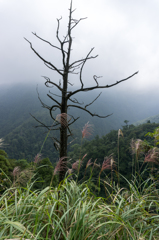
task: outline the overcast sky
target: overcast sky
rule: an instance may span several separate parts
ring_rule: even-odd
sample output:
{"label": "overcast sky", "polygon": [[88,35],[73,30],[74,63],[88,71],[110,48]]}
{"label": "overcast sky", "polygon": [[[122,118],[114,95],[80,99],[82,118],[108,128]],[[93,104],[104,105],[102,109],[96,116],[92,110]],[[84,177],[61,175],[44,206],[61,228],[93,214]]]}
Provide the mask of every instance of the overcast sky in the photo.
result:
{"label": "overcast sky", "polygon": [[[90,61],[86,64],[84,74],[84,80],[86,84],[95,84],[91,76],[96,75],[104,76],[100,80],[101,84],[113,83],[132,74],[137,71],[140,73],[127,82],[122,84],[121,88],[128,91],[147,92],[157,90],[159,86],[159,0],[78,0],[73,0],[73,7],[77,9],[74,13],[74,18],[87,17],[87,19],[81,22],[75,29],[73,33],[74,40],[72,56],[72,60],[76,60],[86,56],[90,49],[95,46],[94,55],[99,54],[98,58]],[[25,37],[32,42],[35,49],[44,57],[59,67],[61,66],[61,60],[56,50],[49,47],[44,43],[34,37],[31,32],[36,32],[38,35],[54,44],[57,44],[56,35],[57,18],[63,17],[61,22],[60,37],[64,36],[67,29],[68,11],[70,0],[0,0],[0,18],[1,22],[0,55],[0,84],[13,84],[20,82],[35,82],[35,85],[44,81],[41,76],[45,75],[58,82],[60,78],[45,66],[31,50],[28,43],[23,39]],[[73,83],[77,85],[77,80],[71,78]]]}

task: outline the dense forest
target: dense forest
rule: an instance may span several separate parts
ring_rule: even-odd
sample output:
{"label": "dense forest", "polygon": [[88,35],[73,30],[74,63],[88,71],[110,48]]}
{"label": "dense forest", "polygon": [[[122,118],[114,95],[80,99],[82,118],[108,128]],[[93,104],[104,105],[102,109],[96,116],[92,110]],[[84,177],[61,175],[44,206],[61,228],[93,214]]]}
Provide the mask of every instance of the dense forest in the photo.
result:
{"label": "dense forest", "polygon": [[[154,140],[154,135],[156,138],[156,134],[151,134],[145,135],[149,132],[153,132],[158,126],[158,124],[149,122],[141,125],[136,126],[132,125],[128,125],[127,120],[126,123],[122,130],[113,130],[109,133],[102,137],[96,136],[93,140],[89,141],[85,140],[82,144],[76,144],[72,145],[72,150],[69,154],[70,158],[77,160],[86,154],[87,154],[82,163],[81,168],[79,179],[88,178],[90,174],[90,170],[85,171],[86,166],[88,161],[91,159],[93,165],[95,161],[97,168],[94,169],[93,174],[94,179],[97,179],[105,159],[105,161],[113,160],[113,170],[109,164],[103,172],[102,170],[101,178],[109,177],[109,178],[113,177],[113,180],[118,181],[118,172],[121,174],[120,183],[123,187],[127,185],[125,179],[131,181],[133,175],[140,174],[145,170],[143,177],[143,179],[149,176],[151,163],[147,164],[143,164],[148,153],[156,144]],[[158,174],[158,161],[153,169],[153,175]]]}
{"label": "dense forest", "polygon": [[[153,132],[158,126],[158,124],[149,122],[138,126],[128,125],[128,121],[125,122],[122,130],[113,130],[109,133],[101,137],[97,135],[94,139],[90,140],[82,136],[82,131],[77,144],[73,142],[70,146],[68,156],[69,156],[68,163],[68,167],[75,175],[78,173],[78,181],[84,181],[89,179],[91,174],[91,183],[96,187],[99,176],[99,172],[101,172],[100,178],[105,179],[109,178],[117,183],[119,179],[118,171],[120,174],[120,185],[124,187],[126,186],[125,178],[130,181],[131,181],[133,175],[142,173],[145,169],[143,180],[151,174],[155,177],[158,172],[158,162],[156,162],[152,170],[152,164],[147,161],[144,165],[144,160],[150,150],[157,146],[155,141],[156,136]],[[10,180],[6,180],[6,184],[2,184],[6,178],[5,174],[15,181],[14,176],[18,179],[19,183],[26,183],[28,178],[35,174],[38,180],[34,186],[37,189],[42,189],[50,184],[54,172],[56,168],[56,164],[58,163],[58,152],[56,162],[52,163],[48,157],[49,156],[44,157],[40,154],[37,154],[31,162],[24,158],[18,159],[11,159],[7,156],[5,144],[3,150],[0,150],[0,165],[3,171],[1,174],[1,191],[3,191],[4,186],[8,186]],[[107,161],[107,165],[104,170],[101,171],[103,164],[103,163]],[[57,183],[57,176],[55,176],[52,183],[53,185]],[[140,146],[135,153],[136,144],[140,142]],[[80,164],[80,171],[78,172],[77,163]],[[110,159],[114,161],[111,169]],[[93,129],[91,125],[88,126],[91,127],[91,131],[89,135],[91,135]],[[147,136],[148,131],[152,133]],[[22,136],[20,141],[23,141]],[[100,193],[102,195],[102,188]],[[27,144],[26,149],[27,151]]]}

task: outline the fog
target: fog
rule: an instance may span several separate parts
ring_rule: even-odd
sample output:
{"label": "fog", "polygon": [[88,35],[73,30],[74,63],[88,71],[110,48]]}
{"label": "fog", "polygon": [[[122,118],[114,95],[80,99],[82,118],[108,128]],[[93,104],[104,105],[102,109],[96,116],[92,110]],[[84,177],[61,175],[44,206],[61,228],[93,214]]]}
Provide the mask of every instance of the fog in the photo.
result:
{"label": "fog", "polygon": [[[74,13],[75,19],[86,17],[73,31],[73,47],[71,61],[77,60],[86,56],[92,47],[96,47],[92,54],[99,55],[98,58],[88,61],[83,72],[83,79],[85,86],[90,86],[94,85],[93,75],[102,76],[99,80],[100,85],[110,84],[127,77],[137,71],[140,71],[133,78],[111,89],[103,90],[103,96],[110,90],[112,95],[122,94],[138,101],[144,102],[146,98],[145,104],[152,103],[152,107],[157,110],[155,114],[159,113],[155,103],[158,102],[159,73],[158,69],[159,51],[158,44],[159,40],[158,25],[159,17],[158,12],[159,6],[159,2],[155,0],[150,1],[146,0],[137,1],[137,0],[122,1],[114,0],[86,0],[73,0],[73,8],[77,9]],[[29,44],[25,41],[24,37],[33,43],[33,47],[44,57],[53,63],[58,67],[62,67],[61,55],[57,51],[35,37],[31,32],[35,32],[41,37],[49,41],[53,44],[58,44],[56,37],[57,21],[56,19],[62,17],[60,28],[60,37],[62,38],[67,31],[69,0],[25,0],[21,1],[17,0],[0,0],[1,37],[0,54],[1,75],[0,82],[1,88],[23,83],[28,84],[32,83],[35,89],[37,84],[41,84],[45,81],[41,76],[47,76],[52,80],[58,83],[60,79],[60,76],[46,67],[43,63],[33,52],[30,48]],[[75,87],[79,87],[80,83],[78,77],[73,75],[70,80]]]}

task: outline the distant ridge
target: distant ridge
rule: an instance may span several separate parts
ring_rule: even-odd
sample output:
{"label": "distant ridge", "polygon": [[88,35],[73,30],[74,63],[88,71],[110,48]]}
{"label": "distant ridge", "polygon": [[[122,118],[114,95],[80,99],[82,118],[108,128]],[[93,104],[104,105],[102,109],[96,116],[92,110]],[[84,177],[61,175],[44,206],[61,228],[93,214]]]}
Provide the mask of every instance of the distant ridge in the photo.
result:
{"label": "distant ridge", "polygon": [[148,122],[149,121],[152,123],[159,123],[159,114],[152,116],[144,119],[136,122],[132,124],[136,125],[135,126],[143,124]]}

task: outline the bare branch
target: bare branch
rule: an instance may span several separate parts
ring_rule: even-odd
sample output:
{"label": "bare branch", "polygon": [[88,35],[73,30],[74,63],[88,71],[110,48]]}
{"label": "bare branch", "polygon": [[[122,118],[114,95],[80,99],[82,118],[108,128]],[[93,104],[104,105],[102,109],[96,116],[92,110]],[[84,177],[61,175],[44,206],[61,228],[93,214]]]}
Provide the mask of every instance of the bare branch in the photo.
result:
{"label": "bare branch", "polygon": [[93,77],[96,83],[97,83],[97,87],[99,85],[97,79],[102,77],[103,76],[98,76],[94,75]]}
{"label": "bare branch", "polygon": [[[53,106],[49,108],[50,115],[53,120],[55,121],[57,119],[52,115],[52,111],[56,111],[58,109],[62,110],[61,109],[58,105],[53,105]],[[57,123],[57,125],[58,125],[58,124]]]}
{"label": "bare branch", "polygon": [[85,108],[86,108],[95,102],[101,94],[103,92],[99,92],[101,93],[90,103],[86,105],[85,104]]}
{"label": "bare branch", "polygon": [[55,69],[49,66],[44,62],[45,66],[54,71],[55,71]]}
{"label": "bare branch", "polygon": [[71,27],[71,30],[76,27],[79,23],[81,21],[87,19],[87,17],[83,18],[81,18],[78,20],[72,19],[75,24]]}
{"label": "bare branch", "polygon": [[59,80],[59,86],[61,89],[61,80]]}
{"label": "bare branch", "polygon": [[75,98],[73,99],[69,98],[70,101],[77,104],[81,105],[85,104],[83,102],[81,103]]}
{"label": "bare branch", "polygon": [[65,60],[65,54],[69,55],[67,54],[69,53],[64,50],[64,44],[67,42],[64,41],[62,42],[59,37],[59,33],[60,21],[62,18],[62,17],[59,19],[57,19],[58,25],[57,26],[56,37],[58,40],[60,44],[61,48],[60,49],[62,53],[62,60],[64,68],[66,67]]}
{"label": "bare branch", "polygon": [[69,65],[69,69],[74,69],[71,71],[75,71],[75,70],[80,68],[80,64],[81,66],[83,62],[81,61],[80,63],[74,66],[73,64],[71,67]]}
{"label": "bare branch", "polygon": [[113,114],[111,114],[104,116],[99,115],[95,113],[94,114],[85,108],[77,105],[68,105],[68,107],[75,107],[85,111],[91,115],[92,117],[95,116],[99,117],[100,118],[105,118],[110,116]]}
{"label": "bare branch", "polygon": [[57,24],[56,36],[58,40],[60,43],[61,45],[62,42],[59,37],[59,33],[60,21],[62,18],[62,17],[58,19],[57,18],[58,26]]}
{"label": "bare branch", "polygon": [[68,75],[69,69],[69,65],[71,50],[72,42],[71,29],[71,25],[72,11],[71,13],[72,7],[72,2],[71,0],[70,9],[69,19],[68,26],[68,30],[65,40],[64,38],[64,42],[68,35],[68,51],[67,58],[66,62],[65,69]]}
{"label": "bare branch", "polygon": [[[43,127],[48,129],[49,130],[59,130],[59,128],[55,129],[56,128],[52,128],[52,126],[47,126],[47,125],[43,123],[34,116],[31,114],[30,114],[35,120],[41,124],[42,125],[36,126],[33,127],[36,128]],[[55,123],[54,126],[55,127],[59,125],[59,123]]]}
{"label": "bare branch", "polygon": [[[54,71],[58,71],[57,70],[51,67],[46,63],[44,61],[45,66]],[[59,73],[60,71],[63,76],[63,74],[64,70],[62,69],[58,69]]]}
{"label": "bare branch", "polygon": [[69,126],[73,124],[73,123],[77,121],[80,117],[75,118],[71,115],[70,115],[73,120],[72,122],[67,125]]}
{"label": "bare branch", "polygon": [[[58,109],[62,110],[61,109],[58,105],[52,105],[54,106],[50,107],[50,111],[56,111]],[[55,119],[55,118],[54,117],[54,119]]]}
{"label": "bare branch", "polygon": [[[77,66],[79,66],[83,64],[83,62],[84,62],[88,60],[93,59],[98,57],[98,55],[94,56],[87,57],[76,61],[74,61],[71,65],[70,63],[69,69],[73,68],[74,67],[75,68]],[[89,55],[91,51],[92,52],[94,48],[92,48],[89,53]],[[74,66],[75,64],[79,64],[75,66]],[[88,55],[87,54],[87,56],[88,56]]]}
{"label": "bare branch", "polygon": [[90,54],[93,50],[94,49],[93,47],[87,55],[82,64],[80,71],[80,77],[81,87],[83,90],[84,83],[83,85],[82,76],[83,68],[86,62],[87,61]]}
{"label": "bare branch", "polygon": [[[42,38],[35,33],[33,31],[32,34],[41,40],[47,43],[54,48],[55,48],[61,51],[61,48],[58,47],[52,44],[48,41]],[[66,51],[63,52],[68,53]]]}
{"label": "bare branch", "polygon": [[85,88],[74,90],[76,91],[70,92],[67,96],[68,100],[70,97],[71,96],[79,92],[86,91],[90,91],[96,89],[105,88],[109,88],[119,84],[120,83],[127,80],[131,78],[135,75],[138,74],[138,71],[136,72],[130,76],[124,79],[117,81],[115,81],[117,82],[110,85],[98,86],[97,86]]}
{"label": "bare branch", "polygon": [[34,116],[31,114],[30,114],[35,120],[41,124],[40,126],[35,126],[35,128],[42,127],[44,127],[48,129],[49,131],[49,127],[47,126],[39,120]]}
{"label": "bare branch", "polygon": [[49,93],[55,96],[60,97],[62,96],[55,94],[50,91],[49,92]]}
{"label": "bare branch", "polygon": [[42,105],[43,108],[45,108],[49,109],[50,107],[43,102],[40,97],[40,95],[38,91],[38,84],[36,89],[38,96],[38,98],[39,100]]}
{"label": "bare branch", "polygon": [[40,57],[42,56],[38,54],[36,50],[32,47],[32,43],[25,38],[24,38],[28,43],[29,41],[30,47],[34,52],[44,63],[49,65],[61,75],[63,76],[63,75],[59,70],[58,68],[57,68],[51,63],[47,61],[42,57]]}
{"label": "bare branch", "polygon": [[65,44],[69,41],[65,41],[66,37],[65,36],[64,41],[61,41],[59,37],[59,33],[60,21],[62,18],[62,17],[59,19],[57,19],[58,24],[56,34],[56,36],[61,46],[60,51],[61,49],[62,55],[62,60],[64,69],[66,67],[65,58],[65,54],[67,54],[67,57],[69,52],[66,52],[64,49],[64,44]]}
{"label": "bare branch", "polygon": [[61,91],[62,91],[62,88],[54,82],[50,81],[50,78],[49,78],[45,76],[41,76],[46,80],[45,84],[47,87],[47,83],[49,83],[55,86]]}
{"label": "bare branch", "polygon": [[77,138],[78,137],[75,138],[66,145],[69,145],[73,143],[71,142],[74,142]]}
{"label": "bare branch", "polygon": [[71,129],[70,131],[69,124],[67,128],[70,134],[67,134],[67,138],[68,137],[73,135]]}
{"label": "bare branch", "polygon": [[57,151],[61,150],[60,149],[60,144],[57,142],[53,140],[54,142],[54,146]]}
{"label": "bare branch", "polygon": [[54,98],[48,94],[47,95],[48,97],[55,102],[61,107],[61,104]]}
{"label": "bare branch", "polygon": [[77,69],[73,69],[72,71],[68,71],[69,75],[70,74],[78,75],[80,73],[78,72],[73,72]]}
{"label": "bare branch", "polygon": [[[55,87],[54,86],[53,84],[53,86],[49,86],[49,82],[45,81],[47,82],[44,83],[46,87],[51,88]],[[51,83],[50,82],[50,84],[51,84]],[[49,92],[50,92],[50,91],[49,90]]]}
{"label": "bare branch", "polygon": [[61,142],[56,138],[54,137],[49,137],[52,139],[53,139],[54,142],[54,140],[59,143]]}
{"label": "bare branch", "polygon": [[63,46],[64,48],[64,43],[61,43],[61,46],[62,58],[64,69],[66,67],[65,60],[65,52]]}
{"label": "bare branch", "polygon": [[[52,128],[57,126],[60,124],[58,122],[54,123],[54,126],[50,125],[52,126],[49,125],[49,126],[43,123],[34,116],[31,114],[30,114],[35,120],[41,124],[42,125],[36,126],[35,127],[35,128],[42,127],[44,127],[48,129],[49,130],[59,130],[59,128],[55,129],[56,128]],[[55,121],[55,117],[53,120]]]}
{"label": "bare branch", "polygon": [[72,86],[75,85],[73,84],[68,81],[68,84]]}

